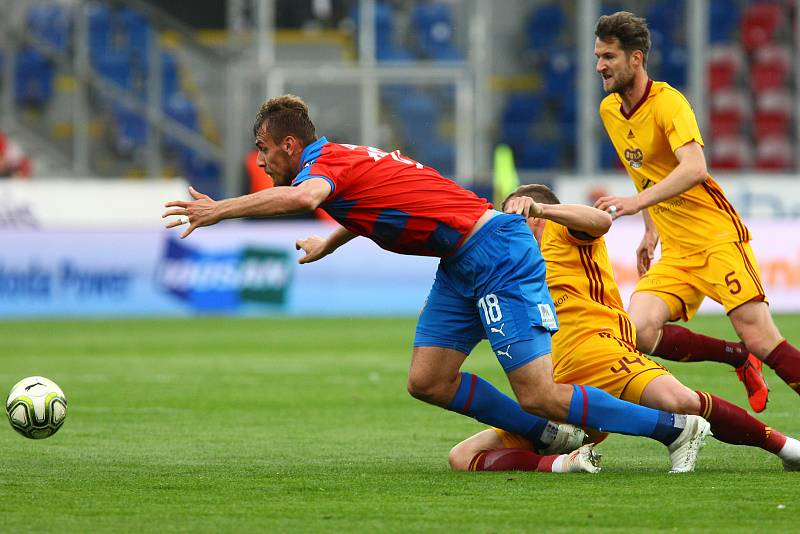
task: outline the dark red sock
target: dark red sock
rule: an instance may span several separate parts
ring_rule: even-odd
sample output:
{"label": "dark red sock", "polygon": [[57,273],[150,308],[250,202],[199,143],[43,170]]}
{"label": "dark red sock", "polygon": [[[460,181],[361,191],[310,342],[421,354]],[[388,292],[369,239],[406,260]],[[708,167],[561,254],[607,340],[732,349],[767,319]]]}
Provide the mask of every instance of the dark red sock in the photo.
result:
{"label": "dark red sock", "polygon": [[769,367],[773,369],[780,378],[800,395],[800,352],[793,346],[784,340],[768,355],[764,361]]}
{"label": "dark red sock", "polygon": [[472,460],[469,467],[469,471],[543,471],[550,472],[552,469],[552,464],[559,455],[549,455],[543,456],[526,449],[510,448],[479,452]]}
{"label": "dark red sock", "polygon": [[722,340],[696,333],[677,325],[663,325],[662,330],[662,336],[652,355],[673,361],[689,362],[706,361],[715,361],[729,364],[736,368],[744,364],[748,356],[748,352],[742,343]]}
{"label": "dark red sock", "polygon": [[717,440],[736,445],[744,445],[758,447],[773,453],[779,452],[786,442],[786,438],[783,434],[768,427],[741,408],[723,399],[705,392],[697,391],[701,404],[700,415],[709,421],[713,435]]}

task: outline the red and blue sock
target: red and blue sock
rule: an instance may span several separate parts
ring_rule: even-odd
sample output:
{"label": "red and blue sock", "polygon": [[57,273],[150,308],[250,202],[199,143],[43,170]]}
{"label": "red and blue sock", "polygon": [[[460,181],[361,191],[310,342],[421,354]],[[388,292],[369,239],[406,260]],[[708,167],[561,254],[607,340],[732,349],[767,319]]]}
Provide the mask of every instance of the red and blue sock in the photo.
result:
{"label": "red and blue sock", "polygon": [[672,444],[685,427],[685,417],[623,401],[595,387],[580,385],[573,385],[573,392],[567,422],[583,427],[587,426],[601,431],[648,437],[655,439],[666,445]]}
{"label": "red and blue sock", "polygon": [[454,397],[448,409],[471,417],[481,422],[525,437],[537,448],[545,448],[550,444],[542,441],[542,436],[550,421],[534,415],[522,409],[518,402],[501,392],[488,382],[474,374],[462,372],[460,384]]}

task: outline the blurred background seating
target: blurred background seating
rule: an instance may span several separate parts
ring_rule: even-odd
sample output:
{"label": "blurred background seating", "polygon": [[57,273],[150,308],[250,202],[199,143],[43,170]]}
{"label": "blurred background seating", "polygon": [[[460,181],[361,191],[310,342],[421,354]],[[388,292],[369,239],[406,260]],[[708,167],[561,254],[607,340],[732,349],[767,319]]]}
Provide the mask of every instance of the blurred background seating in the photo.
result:
{"label": "blurred background seating", "polygon": [[[246,138],[246,124],[230,125],[228,64],[258,72],[254,23],[258,2],[244,0],[240,31],[228,31],[226,3],[175,1],[167,3],[137,0],[91,1],[80,11],[72,0],[34,0],[14,4],[25,33],[15,37],[14,98],[17,127],[30,129],[72,159],[77,130],[85,127],[90,137],[88,172],[93,175],[141,177],[153,172],[152,155],[158,153],[160,173],[204,181],[212,191],[225,191],[224,174],[234,168],[225,158],[241,162],[249,148],[245,139],[236,153],[225,153],[226,136],[235,128],[237,138]],[[708,0],[706,117],[699,117],[712,161],[734,171],[796,170],[796,157],[784,149],[798,145],[795,123],[796,80],[795,4],[784,0]],[[489,115],[484,162],[495,143],[509,144],[523,173],[574,172],[577,164],[579,94],[577,89],[579,53],[575,30],[581,12],[577,1],[508,0],[500,10],[494,5],[490,31]],[[472,75],[477,51],[470,50],[476,3],[442,0],[374,0],[375,56],[378,68],[441,68]],[[457,174],[458,136],[455,83],[421,83],[393,78],[379,82],[379,127],[373,144],[398,148],[449,176]],[[272,4],[276,38],[270,61],[327,61],[332,67],[358,64],[362,1],[356,0],[277,0]],[[627,9],[648,17],[653,46],[647,63],[650,76],[687,92],[690,59],[687,32],[688,1],[600,1],[602,14]],[[293,81],[282,86],[309,96],[329,135],[355,141],[360,135],[359,81],[354,79],[351,85]],[[87,35],[89,121],[77,127],[70,118],[81,76],[74,71],[79,12]],[[599,134],[595,145],[599,170],[617,171],[621,165],[612,148]],[[266,83],[242,88],[240,110],[252,110],[269,90]],[[474,180],[476,189],[487,182],[485,166]],[[45,161],[37,169],[65,167]],[[20,131],[17,137],[24,146],[29,136]],[[27,150],[36,158],[47,159],[37,150]]]}

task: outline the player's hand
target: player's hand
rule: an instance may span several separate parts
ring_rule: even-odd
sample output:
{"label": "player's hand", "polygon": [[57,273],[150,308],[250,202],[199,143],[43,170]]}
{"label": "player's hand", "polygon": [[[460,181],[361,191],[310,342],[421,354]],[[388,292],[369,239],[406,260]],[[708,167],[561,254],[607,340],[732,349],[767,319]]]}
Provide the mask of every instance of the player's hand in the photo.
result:
{"label": "player's hand", "polygon": [[541,217],[543,213],[543,209],[541,204],[537,203],[527,196],[518,196],[508,200],[504,209],[505,213],[522,215],[526,218],[534,218]]}
{"label": "player's hand", "polygon": [[297,250],[302,250],[306,253],[298,260],[299,264],[303,264],[313,262],[325,257],[328,253],[326,249],[326,240],[319,236],[314,235],[307,238],[296,241],[295,246]]}
{"label": "player's hand", "polygon": [[207,195],[200,193],[190,186],[188,191],[194,200],[190,201],[181,201],[179,200],[167,202],[164,207],[175,208],[167,211],[162,214],[162,218],[174,216],[178,216],[178,219],[168,222],[164,227],[171,228],[185,224],[189,225],[179,238],[183,239],[192,233],[196,228],[213,225],[222,219],[217,212],[218,202]]}
{"label": "player's hand", "polygon": [[642,240],[636,250],[637,262],[637,268],[639,276],[640,277],[644,276],[649,269],[653,259],[654,259],[654,251],[659,239],[658,234],[654,232],[646,232]]}
{"label": "player's hand", "polygon": [[615,219],[623,215],[633,215],[639,212],[642,208],[639,203],[637,196],[630,197],[602,196],[595,202],[594,207],[607,212]]}

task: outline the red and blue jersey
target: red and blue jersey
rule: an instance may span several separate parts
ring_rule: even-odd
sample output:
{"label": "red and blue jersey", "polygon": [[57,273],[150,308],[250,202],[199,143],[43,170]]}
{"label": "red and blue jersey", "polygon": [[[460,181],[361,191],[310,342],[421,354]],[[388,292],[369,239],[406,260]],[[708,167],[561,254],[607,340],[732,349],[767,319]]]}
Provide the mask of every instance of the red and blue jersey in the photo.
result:
{"label": "red and blue jersey", "polygon": [[403,254],[445,257],[450,255],[460,246],[466,235],[485,211],[492,207],[490,203],[442,176],[434,169],[423,165],[402,155],[398,151],[387,153],[376,148],[332,143],[323,137],[303,149],[299,172],[292,182],[293,187],[311,178],[323,178],[331,184],[331,193],[320,206],[347,230],[371,239],[384,249]]}

